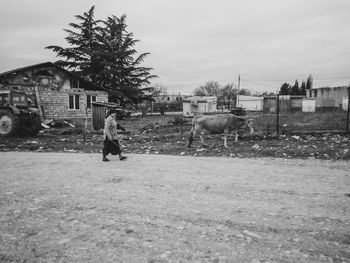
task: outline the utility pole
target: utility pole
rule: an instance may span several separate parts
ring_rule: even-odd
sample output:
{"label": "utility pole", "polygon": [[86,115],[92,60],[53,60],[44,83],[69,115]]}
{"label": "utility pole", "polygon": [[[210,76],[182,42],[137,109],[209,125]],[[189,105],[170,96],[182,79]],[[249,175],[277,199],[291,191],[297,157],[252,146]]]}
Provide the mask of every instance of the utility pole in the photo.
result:
{"label": "utility pole", "polygon": [[239,107],[239,98],[240,84],[240,74],[238,77],[238,91],[236,101],[236,107]]}
{"label": "utility pole", "polygon": [[346,131],[349,131],[349,120],[350,104],[350,85],[349,83],[348,90],[348,101],[347,114],[347,118]]}
{"label": "utility pole", "polygon": [[173,100],[172,104],[173,108],[173,117],[175,114],[175,100],[176,102],[175,98],[175,94],[173,89]]}
{"label": "utility pole", "polygon": [[277,116],[276,121],[276,132],[279,139],[279,110],[280,112],[279,107],[279,93],[277,93],[276,100],[276,118]]}

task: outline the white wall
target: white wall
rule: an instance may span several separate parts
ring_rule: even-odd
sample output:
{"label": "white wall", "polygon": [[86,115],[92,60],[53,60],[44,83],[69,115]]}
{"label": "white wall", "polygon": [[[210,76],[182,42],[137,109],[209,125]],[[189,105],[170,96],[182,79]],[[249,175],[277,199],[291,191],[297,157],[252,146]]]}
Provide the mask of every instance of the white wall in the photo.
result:
{"label": "white wall", "polygon": [[191,103],[189,102],[183,102],[183,114],[186,114],[191,113]]}
{"label": "white wall", "polygon": [[213,100],[214,101],[200,102],[195,103],[196,107],[193,106],[194,103],[192,102],[183,102],[183,114],[194,113],[199,113],[216,112],[217,110],[217,102]]}
{"label": "white wall", "polygon": [[239,107],[245,108],[246,110],[253,111],[263,111],[263,97],[249,96],[239,95],[239,99],[238,106]]}
{"label": "white wall", "polygon": [[348,110],[348,98],[343,98],[342,103],[342,109],[346,111]]}
{"label": "white wall", "polygon": [[304,99],[302,102],[302,112],[315,112],[316,108],[316,100],[308,99]]}

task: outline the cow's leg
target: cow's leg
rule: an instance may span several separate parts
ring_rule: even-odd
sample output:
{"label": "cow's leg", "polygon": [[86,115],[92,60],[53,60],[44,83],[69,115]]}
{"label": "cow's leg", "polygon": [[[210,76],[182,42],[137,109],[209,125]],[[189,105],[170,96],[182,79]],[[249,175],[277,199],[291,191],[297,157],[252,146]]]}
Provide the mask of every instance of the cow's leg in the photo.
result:
{"label": "cow's leg", "polygon": [[224,132],[224,147],[227,148],[228,148],[227,145],[227,139],[229,132],[229,130],[225,129]]}
{"label": "cow's leg", "polygon": [[199,133],[199,135],[201,142],[204,147],[207,147],[209,145],[205,144],[203,136],[205,132],[206,131],[203,131]]}
{"label": "cow's leg", "polygon": [[190,148],[193,141],[194,137],[196,134],[196,126],[194,122],[194,118],[192,122],[192,127],[190,133],[190,135],[187,147]]}
{"label": "cow's leg", "polygon": [[236,130],[235,135],[235,142],[238,142],[238,132]]}
{"label": "cow's leg", "polygon": [[196,136],[196,131],[195,130],[191,130],[189,139],[187,147],[189,147],[190,148],[193,141],[195,134]]}

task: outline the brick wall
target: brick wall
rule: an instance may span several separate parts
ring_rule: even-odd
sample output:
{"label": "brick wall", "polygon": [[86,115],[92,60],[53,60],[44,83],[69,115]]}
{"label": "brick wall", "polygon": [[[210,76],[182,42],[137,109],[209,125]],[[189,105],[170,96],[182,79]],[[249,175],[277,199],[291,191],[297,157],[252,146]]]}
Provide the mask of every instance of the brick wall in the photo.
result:
{"label": "brick wall", "polygon": [[[108,102],[108,94],[104,91],[97,91],[86,89],[84,82],[80,81],[78,77],[75,77],[69,74],[64,70],[57,67],[49,63],[44,63],[46,64],[39,67],[30,67],[24,70],[20,70],[15,74],[11,74],[0,79],[0,82],[8,86],[19,90],[26,93],[36,106],[36,96],[35,87],[38,86],[41,107],[45,118],[50,119],[56,119],[85,118],[86,115],[87,95],[92,95],[96,96],[96,101],[101,102]],[[79,109],[69,109],[69,95],[79,95]],[[88,109],[88,117],[91,118],[91,109]],[[39,72],[47,72],[44,74]]]}
{"label": "brick wall", "polygon": [[[61,90],[54,90],[40,87],[39,90],[41,106],[42,106],[44,117],[47,119],[56,119],[85,118],[86,113],[87,99],[87,95],[92,95],[96,96],[96,101],[101,102],[108,102],[108,96],[107,92],[101,91],[92,91],[79,89]],[[69,95],[79,95],[79,109],[69,109]],[[91,107],[88,111],[88,118],[91,118]]]}

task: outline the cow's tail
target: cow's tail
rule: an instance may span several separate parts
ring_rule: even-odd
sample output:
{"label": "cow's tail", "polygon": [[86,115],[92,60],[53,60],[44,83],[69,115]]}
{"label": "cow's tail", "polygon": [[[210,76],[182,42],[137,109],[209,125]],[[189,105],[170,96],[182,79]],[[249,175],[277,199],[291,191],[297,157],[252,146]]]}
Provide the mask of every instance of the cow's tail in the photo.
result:
{"label": "cow's tail", "polygon": [[187,147],[191,147],[191,145],[193,141],[195,126],[195,116],[194,116],[192,121],[192,125],[189,138]]}

